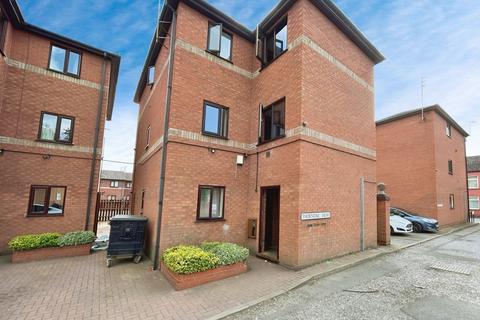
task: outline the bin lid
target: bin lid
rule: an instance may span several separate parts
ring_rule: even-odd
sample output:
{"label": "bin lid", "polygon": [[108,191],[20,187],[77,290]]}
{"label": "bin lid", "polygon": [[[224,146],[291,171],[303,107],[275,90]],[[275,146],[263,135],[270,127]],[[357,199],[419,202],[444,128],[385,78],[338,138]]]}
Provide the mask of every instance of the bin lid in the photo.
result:
{"label": "bin lid", "polygon": [[136,215],[115,215],[109,220],[114,221],[146,221],[149,219],[147,218],[142,216]]}

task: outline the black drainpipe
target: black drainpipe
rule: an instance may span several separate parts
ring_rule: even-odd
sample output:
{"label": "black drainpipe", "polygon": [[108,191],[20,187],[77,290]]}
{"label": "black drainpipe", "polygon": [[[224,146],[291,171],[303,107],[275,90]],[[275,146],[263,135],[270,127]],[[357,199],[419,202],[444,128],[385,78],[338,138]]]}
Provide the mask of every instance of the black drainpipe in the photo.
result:
{"label": "black drainpipe", "polygon": [[165,183],[165,178],[167,154],[168,135],[171,98],[172,89],[173,69],[173,63],[175,50],[176,24],[177,13],[174,8],[167,4],[169,9],[172,11],[172,19],[170,31],[170,39],[169,64],[166,95],[164,119],[164,130],[162,146],[161,167],[160,174],[159,197],[159,201],[156,224],[156,233],[155,248],[153,269],[158,270],[158,265],[160,246],[160,241],[161,223],[163,210],[163,206]]}
{"label": "black drainpipe", "polygon": [[106,70],[106,53],[104,53],[104,57],[101,70],[101,78],[99,94],[98,99],[98,103],[96,119],[96,124],[94,140],[93,152],[89,184],[87,199],[87,205],[85,225],[84,229],[88,231],[88,227],[90,218],[92,199],[93,185],[96,168],[96,161],[98,145],[99,138],[100,132],[100,124],[102,111],[104,91],[105,80]]}

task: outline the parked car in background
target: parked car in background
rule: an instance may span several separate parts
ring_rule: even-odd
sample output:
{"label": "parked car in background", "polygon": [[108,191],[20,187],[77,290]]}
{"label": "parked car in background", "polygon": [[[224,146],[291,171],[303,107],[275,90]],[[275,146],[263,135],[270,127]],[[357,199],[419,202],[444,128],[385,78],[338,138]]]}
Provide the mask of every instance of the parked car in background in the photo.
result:
{"label": "parked car in background", "polygon": [[390,212],[392,214],[403,218],[409,221],[413,224],[413,232],[438,232],[438,222],[437,220],[421,216],[401,208],[391,207]]}
{"label": "parked car in background", "polygon": [[391,234],[400,233],[410,233],[413,231],[411,222],[397,215],[390,213],[390,226]]}

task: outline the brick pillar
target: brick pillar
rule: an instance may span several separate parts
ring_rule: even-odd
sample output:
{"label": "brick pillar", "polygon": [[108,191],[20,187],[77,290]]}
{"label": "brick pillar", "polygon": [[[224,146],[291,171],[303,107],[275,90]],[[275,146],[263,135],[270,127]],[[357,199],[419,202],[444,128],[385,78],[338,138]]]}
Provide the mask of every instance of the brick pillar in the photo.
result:
{"label": "brick pillar", "polygon": [[388,196],[385,192],[385,185],[381,183],[378,185],[377,202],[377,241],[378,245],[384,245],[382,246],[390,245],[390,200]]}

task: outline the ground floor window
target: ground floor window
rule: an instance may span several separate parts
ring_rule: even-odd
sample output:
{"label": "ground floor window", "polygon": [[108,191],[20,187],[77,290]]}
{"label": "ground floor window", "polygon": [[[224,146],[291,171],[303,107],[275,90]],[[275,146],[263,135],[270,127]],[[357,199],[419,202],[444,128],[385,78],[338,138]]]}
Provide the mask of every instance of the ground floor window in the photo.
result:
{"label": "ground floor window", "polygon": [[213,186],[199,186],[198,196],[197,213],[197,220],[210,220],[223,219],[224,215],[224,205],[225,187]]}
{"label": "ground floor window", "polygon": [[480,197],[476,196],[478,197],[473,196],[475,197],[469,197],[469,206],[471,210],[480,210]]}
{"label": "ground floor window", "polygon": [[455,201],[454,196],[455,195],[451,194],[449,196],[449,205],[450,209],[454,209],[455,207]]}
{"label": "ground floor window", "polygon": [[107,198],[108,201],[112,201],[116,200],[116,195],[108,195]]}
{"label": "ground floor window", "polygon": [[40,216],[63,215],[64,211],[66,191],[66,186],[55,186],[33,185],[30,191],[29,207],[27,215],[32,216]]}

